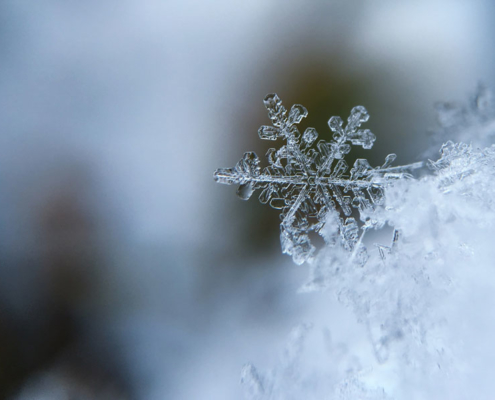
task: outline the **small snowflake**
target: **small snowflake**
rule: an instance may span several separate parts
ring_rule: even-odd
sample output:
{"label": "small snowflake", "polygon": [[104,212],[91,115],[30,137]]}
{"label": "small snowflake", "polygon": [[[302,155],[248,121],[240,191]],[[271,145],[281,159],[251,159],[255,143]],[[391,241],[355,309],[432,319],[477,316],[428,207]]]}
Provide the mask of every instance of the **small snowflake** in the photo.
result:
{"label": "small snowflake", "polygon": [[[239,197],[247,201],[256,190],[261,190],[259,201],[281,211],[281,243],[283,252],[292,256],[295,263],[300,264],[311,259],[315,251],[309,237],[312,232],[320,233],[330,215],[343,215],[337,219],[339,241],[343,248],[353,253],[352,258],[364,263],[366,259],[366,250],[361,242],[363,234],[377,224],[368,217],[376,206],[383,203],[383,190],[388,181],[412,177],[408,171],[421,167],[422,162],[404,166],[390,167],[397,155],[389,154],[381,167],[372,168],[366,159],[356,159],[351,170],[343,157],[351,151],[351,145],[361,146],[365,149],[372,149],[376,136],[368,129],[360,129],[362,124],[370,119],[365,107],[357,106],[352,109],[345,128],[342,118],[334,116],[327,122],[334,136],[331,141],[319,140],[315,146],[318,134],[314,128],[307,128],[301,136],[297,126],[308,113],[302,105],[293,105],[288,114],[277,94],[270,94],[263,100],[273,126],[262,126],[258,132],[260,138],[266,140],[284,139],[287,143],[278,149],[272,148],[267,151],[268,166],[261,170],[259,157],[253,152],[246,152],[234,168],[222,168],[215,171],[214,178],[219,183],[240,185],[237,191]],[[352,215],[352,208],[357,209],[365,223],[360,227]]]}

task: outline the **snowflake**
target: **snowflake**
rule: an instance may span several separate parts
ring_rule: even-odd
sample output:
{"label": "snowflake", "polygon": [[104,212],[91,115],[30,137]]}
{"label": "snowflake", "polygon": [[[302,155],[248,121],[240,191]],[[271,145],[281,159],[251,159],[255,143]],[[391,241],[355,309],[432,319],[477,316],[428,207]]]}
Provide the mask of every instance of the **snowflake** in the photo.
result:
{"label": "snowflake", "polygon": [[[375,207],[383,203],[383,189],[390,181],[412,177],[409,172],[422,166],[422,163],[390,167],[397,155],[391,154],[387,156],[383,165],[373,169],[366,159],[356,159],[351,170],[343,157],[351,151],[351,145],[361,146],[365,149],[372,149],[376,136],[368,129],[360,129],[362,124],[370,119],[365,107],[357,106],[352,109],[345,128],[342,118],[334,116],[327,122],[334,136],[331,141],[321,140],[314,146],[318,137],[317,131],[309,126],[301,135],[296,125],[309,114],[303,105],[293,105],[288,113],[276,93],[265,96],[264,103],[273,126],[262,126],[258,132],[260,138],[266,140],[284,139],[287,143],[278,149],[272,148],[267,151],[268,166],[261,170],[259,157],[253,152],[246,152],[234,168],[222,168],[215,171],[214,177],[217,182],[225,184],[239,184],[237,195],[247,201],[256,190],[261,189],[259,197],[260,202],[281,210],[281,243],[283,252],[292,256],[295,263],[300,264],[311,259],[315,251],[309,236],[313,231],[321,234],[327,242],[339,242],[342,247],[352,253],[352,258],[363,264],[366,259],[366,250],[361,241],[364,234],[368,229],[377,227],[377,221],[370,217]],[[336,215],[337,239],[324,235],[322,229],[329,218]],[[364,224],[360,227],[355,218],[351,216],[353,208],[358,210]]]}

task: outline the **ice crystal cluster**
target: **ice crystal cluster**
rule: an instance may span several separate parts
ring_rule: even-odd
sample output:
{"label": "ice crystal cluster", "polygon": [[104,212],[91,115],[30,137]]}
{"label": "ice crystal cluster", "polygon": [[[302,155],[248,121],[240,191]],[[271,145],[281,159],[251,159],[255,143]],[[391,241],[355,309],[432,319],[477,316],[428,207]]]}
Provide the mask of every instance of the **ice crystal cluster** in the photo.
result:
{"label": "ice crystal cluster", "polygon": [[[356,160],[349,172],[344,158],[351,144],[370,148],[376,137],[360,127],[369,118],[363,107],[354,108],[345,127],[340,117],[332,117],[328,123],[334,135],[332,142],[321,141],[312,148],[318,134],[310,128],[301,136],[295,126],[307,112],[302,106],[294,106],[288,114],[275,94],[268,96],[265,102],[274,126],[260,128],[260,138],[274,140],[280,137],[287,142],[281,149],[268,151],[268,166],[261,171],[257,156],[248,152],[235,168],[216,170],[215,177],[220,183],[240,184],[239,192],[245,199],[256,189],[261,189],[260,200],[282,209],[281,237],[283,250],[292,255],[297,263],[309,261],[310,274],[301,291],[328,291],[350,310],[360,324],[368,356],[361,343],[332,344],[327,329],[320,332],[303,324],[294,330],[279,365],[263,372],[249,363],[241,372],[247,400],[305,399],[492,399],[495,388],[493,381],[495,352],[493,341],[495,334],[495,276],[493,271],[495,226],[495,145],[491,143],[495,134],[495,106],[489,91],[481,87],[467,106],[442,105],[438,107],[440,127],[434,132],[442,142],[436,157],[426,161],[422,175],[413,177],[410,172],[420,167],[422,163],[399,167],[390,167],[395,155],[388,156],[384,166],[373,168],[363,159]],[[362,237],[368,230],[387,227],[393,231],[392,245],[377,244],[365,250]],[[312,230],[323,236],[327,244],[317,253],[310,244],[308,235]],[[315,345],[312,338],[324,336],[324,345]],[[305,357],[316,352],[320,362]]]}
{"label": "ice crystal cluster", "polygon": [[[278,149],[270,148],[267,153],[268,166],[261,170],[259,157],[253,152],[247,152],[234,168],[224,168],[216,170],[213,177],[220,183],[240,185],[237,191],[238,196],[245,200],[249,199],[255,190],[260,189],[259,201],[281,210],[281,243],[283,252],[292,256],[295,263],[300,264],[312,258],[315,248],[308,237],[311,232],[319,232],[330,244],[338,240],[344,248],[353,253],[351,257],[363,265],[367,259],[366,250],[361,239],[366,230],[376,227],[377,221],[368,217],[375,207],[382,204],[384,188],[393,180],[410,178],[409,171],[420,167],[421,163],[396,167],[391,166],[397,155],[391,154],[387,156],[383,165],[373,169],[366,159],[356,159],[351,170],[344,159],[351,149],[351,145],[360,146],[365,149],[371,149],[376,137],[369,129],[360,129],[362,124],[369,120],[369,115],[364,107],[358,106],[352,109],[345,128],[342,118],[335,116],[329,119],[328,124],[334,136],[332,141],[319,140],[315,148],[318,132],[309,126],[301,135],[296,125],[309,114],[302,105],[293,105],[288,114],[277,94],[270,94],[263,100],[273,126],[262,126],[258,132],[260,138],[266,140],[282,139],[287,143]],[[343,213],[343,218],[334,218],[339,238],[324,234],[322,230],[327,219]],[[360,228],[352,214],[353,208],[358,210],[365,224]]]}

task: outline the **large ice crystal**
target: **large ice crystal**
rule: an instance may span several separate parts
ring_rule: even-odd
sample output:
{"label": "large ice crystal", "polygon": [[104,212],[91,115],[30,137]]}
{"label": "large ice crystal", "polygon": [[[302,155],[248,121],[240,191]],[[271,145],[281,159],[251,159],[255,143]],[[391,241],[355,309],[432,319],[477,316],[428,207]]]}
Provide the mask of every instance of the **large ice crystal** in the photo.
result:
{"label": "large ice crystal", "polygon": [[[316,143],[319,133],[313,128],[307,128],[302,135],[296,125],[309,114],[302,105],[293,105],[288,113],[277,94],[268,94],[263,101],[273,126],[262,126],[258,132],[260,138],[266,140],[282,139],[287,143],[278,149],[272,148],[267,151],[268,166],[262,169],[257,154],[247,151],[234,168],[222,168],[215,171],[214,178],[218,183],[239,185],[237,195],[247,201],[256,190],[261,190],[259,197],[260,202],[281,210],[281,243],[283,252],[292,256],[295,263],[300,264],[311,259],[316,251],[309,238],[312,231],[321,234],[328,243],[338,243],[352,254],[350,258],[363,265],[368,257],[361,239],[366,231],[379,225],[370,216],[375,208],[383,203],[383,190],[390,182],[411,177],[410,172],[420,167],[422,163],[391,167],[397,155],[391,154],[387,156],[383,165],[373,168],[366,159],[357,159],[350,170],[344,158],[350,151],[352,145],[371,150],[376,136],[368,129],[361,129],[361,125],[370,119],[365,107],[357,106],[352,109],[345,128],[342,118],[334,116],[327,122],[334,136],[330,141],[320,140]],[[336,225],[337,238],[332,235],[325,235],[322,229],[330,217]],[[357,209],[364,224],[359,225],[352,215],[353,209]]]}

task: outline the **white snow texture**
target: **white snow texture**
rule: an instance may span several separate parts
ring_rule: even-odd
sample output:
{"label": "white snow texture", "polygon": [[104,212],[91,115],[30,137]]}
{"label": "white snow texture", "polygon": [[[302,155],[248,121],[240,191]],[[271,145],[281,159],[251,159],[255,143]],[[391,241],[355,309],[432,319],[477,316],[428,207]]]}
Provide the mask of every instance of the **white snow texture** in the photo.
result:
{"label": "white snow texture", "polygon": [[[340,118],[332,117],[329,121],[334,140],[315,143],[318,133],[310,127],[301,136],[295,126],[308,112],[300,105],[293,106],[288,115],[277,95],[268,95],[264,102],[274,126],[260,128],[259,137],[270,140],[283,139],[287,142],[280,150],[270,149],[267,155],[269,166],[260,170],[258,156],[248,152],[234,168],[216,170],[215,179],[221,183],[240,184],[239,195],[246,200],[257,189],[261,189],[260,200],[282,210],[281,239],[283,252],[290,254],[296,263],[308,262],[311,275],[300,291],[329,291],[351,310],[364,329],[371,357],[353,347],[353,343],[332,343],[328,330],[320,332],[308,325],[299,325],[292,333],[279,365],[262,371],[250,364],[243,368],[242,377],[246,398],[251,400],[302,399],[494,399],[495,322],[493,312],[495,305],[495,275],[493,269],[495,257],[495,148],[495,105],[489,90],[480,87],[467,106],[445,104],[438,106],[440,127],[433,133],[433,143],[441,143],[440,155],[436,160],[399,167],[390,167],[396,155],[389,155],[383,166],[372,168],[366,160],[357,159],[349,172],[344,157],[354,144],[370,150],[376,137],[371,132],[359,128],[369,117],[364,107],[354,107],[345,128]],[[393,233],[389,244],[373,244],[366,240],[365,232],[388,228]],[[326,246],[317,252],[309,238],[310,232],[318,232],[325,240]],[[317,352],[318,363],[308,355]],[[321,335],[322,341],[312,340]]]}

